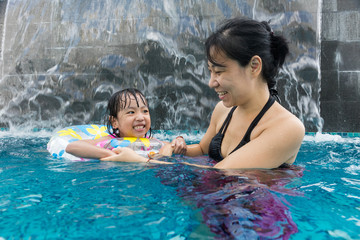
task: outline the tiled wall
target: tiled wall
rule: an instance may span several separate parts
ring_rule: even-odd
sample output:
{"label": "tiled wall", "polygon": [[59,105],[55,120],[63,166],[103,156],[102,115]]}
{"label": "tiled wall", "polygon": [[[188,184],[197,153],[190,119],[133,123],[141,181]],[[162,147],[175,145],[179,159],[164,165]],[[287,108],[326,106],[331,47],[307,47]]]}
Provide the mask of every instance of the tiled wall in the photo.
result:
{"label": "tiled wall", "polygon": [[320,101],[321,115],[324,120],[323,132],[360,132],[360,34],[360,0],[327,0],[323,2],[322,16],[321,49],[321,86]]}

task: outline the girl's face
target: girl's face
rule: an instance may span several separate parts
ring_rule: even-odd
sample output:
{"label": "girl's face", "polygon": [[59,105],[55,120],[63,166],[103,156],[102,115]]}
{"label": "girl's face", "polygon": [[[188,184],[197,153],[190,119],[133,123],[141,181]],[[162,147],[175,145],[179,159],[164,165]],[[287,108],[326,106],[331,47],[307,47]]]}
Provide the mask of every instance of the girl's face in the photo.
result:
{"label": "girl's face", "polygon": [[214,58],[215,64],[209,61],[208,62],[208,66],[210,73],[211,77],[209,81],[209,86],[217,92],[219,99],[223,101],[224,106],[229,107],[235,106],[241,104],[246,98],[243,97],[248,93],[251,83],[247,69],[247,66],[243,67],[239,65],[237,61],[230,59],[223,54],[217,53]]}
{"label": "girl's face", "polygon": [[[112,118],[112,125],[114,129],[118,128],[120,132],[120,137],[144,137],[149,130],[151,125],[151,121],[148,107],[143,102],[140,96],[136,95],[137,99],[137,103],[134,96],[128,96],[128,102],[126,106],[117,113],[117,118]],[[139,107],[137,104],[138,101]]]}

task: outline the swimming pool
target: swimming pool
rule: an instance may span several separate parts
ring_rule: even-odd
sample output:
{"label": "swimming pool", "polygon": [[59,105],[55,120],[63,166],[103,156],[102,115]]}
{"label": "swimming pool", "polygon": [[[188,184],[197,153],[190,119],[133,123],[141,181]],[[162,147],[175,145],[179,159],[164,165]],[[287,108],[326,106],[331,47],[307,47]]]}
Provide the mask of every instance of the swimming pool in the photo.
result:
{"label": "swimming pool", "polygon": [[[87,162],[74,162],[52,158],[46,150],[46,145],[50,137],[48,132],[35,132],[20,136],[2,131],[0,135],[0,172],[1,176],[0,191],[0,239],[222,239],[226,238],[255,239],[360,239],[360,137],[342,137],[335,135],[320,134],[305,137],[295,165],[291,169],[219,171],[175,164],[170,166],[91,161]],[[181,132],[190,143],[199,141],[202,135],[200,132],[188,133]],[[166,140],[179,133],[169,132],[157,132],[156,137]],[[199,163],[210,164],[205,156],[186,160]],[[183,157],[178,156],[167,160],[177,162],[183,161]]]}

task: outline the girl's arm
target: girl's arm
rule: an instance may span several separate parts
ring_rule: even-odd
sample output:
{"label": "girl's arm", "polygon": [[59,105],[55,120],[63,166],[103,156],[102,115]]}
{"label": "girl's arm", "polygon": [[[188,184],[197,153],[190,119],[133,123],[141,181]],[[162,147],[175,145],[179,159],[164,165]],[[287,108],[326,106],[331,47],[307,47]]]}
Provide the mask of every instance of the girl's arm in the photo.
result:
{"label": "girl's arm", "polygon": [[121,148],[115,148],[112,150],[114,153],[114,155],[108,157],[100,158],[100,160],[105,161],[110,161],[129,162],[138,162],[149,163],[151,160],[151,163],[170,164],[173,164],[171,163],[154,159],[146,158],[138,154],[133,150],[127,147],[123,147]]}
{"label": "girl's arm", "polygon": [[89,158],[98,159],[115,155],[113,151],[96,146],[96,144],[102,141],[108,140],[111,138],[107,137],[103,137],[95,140],[81,140],[69,143],[66,148],[65,150],[66,152],[79,157],[85,158]]}

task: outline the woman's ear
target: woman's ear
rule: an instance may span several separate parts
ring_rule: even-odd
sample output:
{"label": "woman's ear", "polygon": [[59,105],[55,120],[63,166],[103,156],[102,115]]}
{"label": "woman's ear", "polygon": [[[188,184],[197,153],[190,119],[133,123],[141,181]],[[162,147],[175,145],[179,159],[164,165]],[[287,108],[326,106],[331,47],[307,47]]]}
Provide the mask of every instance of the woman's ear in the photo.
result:
{"label": "woman's ear", "polygon": [[260,57],[256,55],[252,57],[250,61],[251,72],[258,75],[259,74],[261,73],[262,69],[262,61]]}

